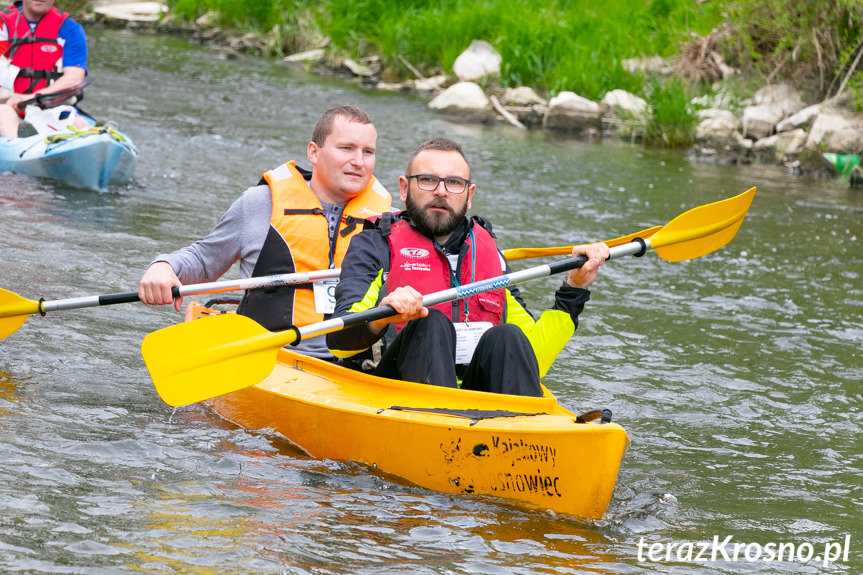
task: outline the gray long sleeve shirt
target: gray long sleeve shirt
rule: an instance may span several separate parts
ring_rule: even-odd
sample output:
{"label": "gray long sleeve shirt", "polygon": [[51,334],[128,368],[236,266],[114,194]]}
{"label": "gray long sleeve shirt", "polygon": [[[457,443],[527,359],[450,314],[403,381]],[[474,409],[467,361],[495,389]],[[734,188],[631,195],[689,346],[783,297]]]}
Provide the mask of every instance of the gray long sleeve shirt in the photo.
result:
{"label": "gray long sleeve shirt", "polygon": [[[160,254],[151,263],[162,261],[169,263],[183,284],[190,284],[216,281],[231,268],[235,262],[239,262],[241,278],[251,277],[271,223],[272,201],[270,189],[267,185],[259,185],[247,189],[230,207],[207,236],[191,245],[169,254]],[[300,342],[295,349],[300,353],[319,358],[332,359],[323,337],[315,337]],[[328,221],[333,220],[330,216],[333,211],[341,211],[340,207],[323,204]]]}

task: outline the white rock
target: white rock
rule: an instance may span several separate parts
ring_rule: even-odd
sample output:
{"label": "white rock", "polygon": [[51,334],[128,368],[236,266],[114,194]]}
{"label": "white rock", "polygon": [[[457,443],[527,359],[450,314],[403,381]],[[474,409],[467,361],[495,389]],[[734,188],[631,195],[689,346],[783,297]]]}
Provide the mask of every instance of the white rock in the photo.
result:
{"label": "white rock", "polygon": [[544,106],[548,104],[546,100],[538,95],[532,88],[523,86],[515,88],[507,88],[504,93],[501,99],[502,103],[506,105],[517,106],[526,106],[537,105]]}
{"label": "white rock", "polygon": [[696,133],[695,137],[696,141],[705,141],[717,138],[720,139],[726,139],[730,137],[735,133],[739,133],[740,122],[732,112],[726,110],[712,109],[698,111],[699,116],[703,118],[696,128]]}
{"label": "white rock", "polygon": [[453,73],[462,81],[477,81],[487,76],[499,76],[500,72],[501,56],[488,42],[481,40],[473,40],[468,48],[456,58],[453,67]]}
{"label": "white rock", "polygon": [[363,64],[357,62],[351,59],[345,59],[343,62],[344,67],[348,69],[353,75],[363,77],[371,77],[374,73],[370,67]]}
{"label": "white rock", "polygon": [[572,131],[585,131],[591,129],[598,129],[601,125],[601,114],[599,104],[569,91],[563,91],[550,100],[548,110],[542,124],[548,129]]}
{"label": "white rock", "polygon": [[796,89],[789,84],[783,83],[779,84],[769,85],[757,91],[753,98],[753,104],[756,106],[773,106],[778,108],[780,115],[784,118],[796,113],[805,107]]}
{"label": "white rock", "polygon": [[811,128],[806,144],[806,148],[826,149],[826,151],[844,154],[856,154],[863,151],[863,130],[860,121],[853,121],[837,114],[821,112],[817,117]]}
{"label": "white rock", "polygon": [[600,106],[603,111],[608,111],[614,113],[618,111],[622,111],[633,116],[641,116],[647,109],[647,102],[643,99],[622,89],[616,89],[608,92],[600,102]]}
{"label": "white rock", "polygon": [[783,119],[782,105],[769,104],[751,106],[745,108],[742,117],[743,135],[757,140],[773,134],[775,126]]}
{"label": "white rock", "polygon": [[163,2],[139,2],[117,3],[108,4],[94,7],[94,12],[107,17],[120,20],[146,22],[155,22],[164,14],[168,12],[168,8]]}
{"label": "white rock", "polygon": [[288,62],[296,62],[317,61],[324,57],[325,53],[325,49],[314,49],[303,52],[292,54],[283,58],[283,61]]}
{"label": "white rock", "polygon": [[412,83],[413,88],[418,92],[436,92],[440,91],[447,80],[447,75],[437,75],[427,78],[414,80]]}
{"label": "white rock", "polygon": [[763,160],[780,162],[786,154],[796,154],[803,150],[807,140],[808,135],[805,130],[799,128],[794,130],[780,133],[764,138],[760,139],[754,143],[752,148],[754,153]]}
{"label": "white rock", "polygon": [[821,111],[821,105],[814,105],[805,108],[781,121],[776,127],[777,133],[785,132],[801,128],[806,129],[810,128]]}
{"label": "white rock", "polygon": [[492,119],[494,115],[490,101],[480,86],[472,82],[458,82],[448,88],[432,100],[429,104],[430,108],[443,112],[460,116],[466,119],[478,120],[483,121]]}

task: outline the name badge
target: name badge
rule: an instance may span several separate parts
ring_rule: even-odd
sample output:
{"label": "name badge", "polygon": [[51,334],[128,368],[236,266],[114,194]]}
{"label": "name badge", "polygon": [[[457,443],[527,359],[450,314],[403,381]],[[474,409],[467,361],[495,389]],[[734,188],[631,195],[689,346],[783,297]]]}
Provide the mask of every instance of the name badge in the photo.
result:
{"label": "name badge", "polygon": [[316,313],[323,314],[332,314],[335,309],[335,289],[339,282],[338,278],[326,279],[315,281],[313,285],[315,308]]}
{"label": "name badge", "polygon": [[472,357],[482,335],[492,326],[492,322],[472,322],[470,323],[454,323],[456,334],[456,364],[468,364]]}

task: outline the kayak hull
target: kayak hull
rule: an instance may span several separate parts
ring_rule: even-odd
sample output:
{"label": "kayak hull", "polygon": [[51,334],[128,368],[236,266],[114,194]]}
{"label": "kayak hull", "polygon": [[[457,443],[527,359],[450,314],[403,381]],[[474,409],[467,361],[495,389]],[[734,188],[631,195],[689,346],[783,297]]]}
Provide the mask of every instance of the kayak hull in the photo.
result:
{"label": "kayak hull", "polygon": [[315,458],[360,462],[429,489],[446,493],[494,496],[579,517],[602,518],[611,499],[621,461],[630,441],[623,427],[613,422],[576,423],[576,415],[561,407],[547,390],[541,399],[444,388],[375,377],[282,349],[272,374],[259,384],[206,401],[209,407],[226,419],[248,429],[273,429]]}
{"label": "kayak hull", "polygon": [[50,142],[43,136],[37,135],[21,138],[0,138],[0,171],[9,171],[21,174],[58,180],[74,187],[104,191],[107,187],[126,184],[133,178],[139,152],[131,140],[120,132],[107,130],[66,137]]}

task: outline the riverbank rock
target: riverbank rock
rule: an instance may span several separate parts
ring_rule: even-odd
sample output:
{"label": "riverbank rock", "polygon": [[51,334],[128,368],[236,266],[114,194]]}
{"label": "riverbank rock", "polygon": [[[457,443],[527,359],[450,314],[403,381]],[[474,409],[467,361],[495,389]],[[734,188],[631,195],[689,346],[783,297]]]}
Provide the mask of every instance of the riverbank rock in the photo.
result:
{"label": "riverbank rock", "polygon": [[569,91],[563,91],[550,100],[548,110],[543,121],[543,127],[550,130],[594,134],[598,134],[601,127],[601,112],[599,104]]}
{"label": "riverbank rock", "polygon": [[501,56],[492,45],[483,40],[473,40],[469,47],[457,57],[453,65],[453,72],[460,81],[473,82],[479,81],[486,77],[496,77],[500,75]]}
{"label": "riverbank rock", "polygon": [[445,90],[429,103],[430,108],[466,121],[488,122],[494,119],[494,114],[490,100],[479,85],[472,82],[458,82]]}
{"label": "riverbank rock", "polygon": [[519,121],[526,126],[534,128],[541,126],[544,117],[548,109],[548,101],[541,97],[531,88],[522,86],[515,88],[507,88],[504,92],[500,99],[501,102],[510,113],[514,114]]}
{"label": "riverbank rock", "polygon": [[376,89],[387,91],[410,93],[425,97],[432,97],[442,92],[444,86],[448,83],[449,79],[446,75],[438,75],[430,77],[394,83],[382,82],[377,83]]}
{"label": "riverbank rock", "polygon": [[740,132],[740,122],[732,112],[725,110],[710,109],[699,111],[698,115],[702,119],[696,128],[695,139],[696,144],[691,151],[696,159],[713,163],[730,164],[744,163],[748,161],[748,157],[753,145],[752,141],[744,137]]}
{"label": "riverbank rock", "polygon": [[826,112],[822,111],[815,120],[809,132],[806,148],[829,151],[841,154],[860,154],[863,150],[863,121],[859,118],[855,120],[849,119],[836,112]]}
{"label": "riverbank rock", "polygon": [[618,116],[622,114],[634,118],[640,117],[646,112],[648,107],[647,102],[643,99],[622,89],[608,91],[600,102],[601,112],[605,115],[613,115]]}
{"label": "riverbank rock", "polygon": [[775,106],[765,105],[759,105],[757,106],[750,106],[744,109],[741,121],[743,128],[743,136],[755,140],[764,138],[774,133],[775,127],[783,118],[782,111]]}
{"label": "riverbank rock", "polygon": [[776,127],[776,132],[779,133],[799,129],[801,128],[806,130],[810,129],[815,120],[821,112],[821,105],[813,105],[805,108],[781,121]]}
{"label": "riverbank rock", "polygon": [[753,144],[752,151],[754,157],[763,163],[781,163],[795,156],[803,150],[807,140],[808,135],[804,129],[799,128],[794,130],[783,132],[760,139]]}
{"label": "riverbank rock", "polygon": [[698,115],[702,119],[696,128],[695,141],[702,144],[723,146],[730,140],[736,140],[736,136],[740,136],[740,122],[732,112],[726,110],[716,109],[707,109],[699,112]]}
{"label": "riverbank rock", "polygon": [[289,63],[308,64],[313,64],[322,61],[326,54],[324,48],[317,48],[289,55],[283,58],[283,62]]}
{"label": "riverbank rock", "polygon": [[776,126],[784,119],[802,110],[805,106],[795,88],[787,83],[766,86],[758,91],[753,98],[753,105],[746,108],[742,116],[743,136],[756,140],[772,135],[776,130]]}
{"label": "riverbank rock", "polygon": [[168,13],[168,6],[161,2],[127,2],[123,3],[100,4],[94,7],[93,12],[98,16],[107,19],[125,22],[156,22]]}
{"label": "riverbank rock", "polygon": [[863,189],[863,170],[859,165],[852,168],[849,179],[849,184],[851,188]]}

